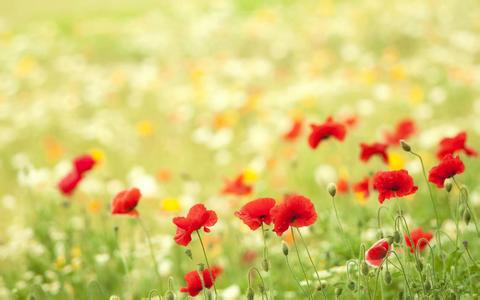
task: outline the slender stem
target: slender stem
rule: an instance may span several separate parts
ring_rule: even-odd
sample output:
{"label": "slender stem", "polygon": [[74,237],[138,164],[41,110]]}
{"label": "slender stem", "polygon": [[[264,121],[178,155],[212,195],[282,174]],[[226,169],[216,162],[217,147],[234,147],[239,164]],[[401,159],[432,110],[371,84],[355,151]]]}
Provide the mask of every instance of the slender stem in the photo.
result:
{"label": "slender stem", "polygon": [[203,241],[200,234],[198,230],[196,230],[196,232],[200,242],[204,256],[208,270],[210,274],[212,280],[212,284],[214,288],[215,296],[215,298],[218,298],[218,293],[215,284],[215,282],[212,271],[210,267],[210,266],[206,252],[206,250],[204,246]]}
{"label": "slender stem", "polygon": [[471,208],[469,204],[469,198],[467,190],[464,188],[460,187],[454,176],[452,178],[454,183],[461,194],[464,194],[465,199],[465,203],[468,209],[472,215],[476,231],[478,236],[480,237],[480,232],[478,227],[476,215],[474,211]]}
{"label": "slender stem", "polygon": [[261,225],[261,226],[263,242],[264,245],[263,254],[264,257],[263,258],[267,260],[268,258],[268,249],[266,243],[266,237],[264,227],[263,221]]}
{"label": "slender stem", "polygon": [[433,206],[436,219],[436,238],[438,241],[441,252],[442,250],[442,246],[441,241],[438,235],[438,231],[440,230],[440,220],[439,216],[435,199],[434,199],[430,184],[427,177],[425,168],[424,163],[422,157],[418,154],[412,151],[410,151],[413,155],[419,158],[422,168],[422,172],[428,188],[430,198]]}
{"label": "slender stem", "polygon": [[[263,286],[264,288],[265,286],[265,282],[261,274],[257,268],[253,267],[249,270],[248,274],[249,278],[248,277],[249,285],[250,287],[251,285],[251,277],[252,271],[255,271],[258,275],[260,279]],[[265,294],[267,300],[268,300],[268,294],[264,291],[266,290],[262,290],[262,300]]]}
{"label": "slender stem", "polygon": [[305,291],[301,285],[299,281],[296,277],[292,269],[288,259],[288,256],[285,256],[287,265],[291,274],[292,274],[292,276],[298,285],[302,292],[308,295],[308,292]]}
{"label": "slender stem", "polygon": [[293,227],[290,227],[294,245],[295,247],[297,258],[298,260],[305,278],[309,291],[308,296],[309,294],[309,298],[313,299],[312,296],[310,292],[311,290],[311,286],[306,272],[301,259],[300,256],[298,247],[296,242],[295,235],[293,229]]}
{"label": "slender stem", "polygon": [[408,281],[405,271],[405,269],[400,259],[395,251],[390,251],[390,253],[393,253],[396,257],[401,267],[402,275],[403,273],[404,278],[409,294],[411,294],[410,287],[408,283]]}
{"label": "slender stem", "polygon": [[150,251],[151,256],[154,266],[155,273],[158,278],[158,279],[161,283],[162,280],[160,275],[158,271],[158,265],[155,256],[153,248],[151,241],[150,236],[140,217],[137,217],[138,222],[143,231],[147,241]]}
{"label": "slender stem", "polygon": [[341,223],[339,218],[338,213],[335,202],[335,198],[336,197],[332,196],[332,202],[336,218],[336,220],[340,230],[345,243],[348,244],[351,252],[351,256],[353,257],[355,256],[353,248],[348,239],[347,239]]}
{"label": "slender stem", "polygon": [[129,269],[125,258],[121,250],[119,241],[118,236],[118,227],[116,227],[114,231],[115,240],[117,249],[118,252],[117,252],[121,260],[122,264],[124,268],[126,280],[128,283],[129,273]]}

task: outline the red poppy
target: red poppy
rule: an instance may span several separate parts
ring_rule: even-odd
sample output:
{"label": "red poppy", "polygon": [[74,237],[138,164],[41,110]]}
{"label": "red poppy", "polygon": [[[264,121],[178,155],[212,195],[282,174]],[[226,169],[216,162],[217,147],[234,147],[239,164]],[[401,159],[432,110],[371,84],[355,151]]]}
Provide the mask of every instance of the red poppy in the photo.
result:
{"label": "red poppy", "polygon": [[328,117],[325,123],[321,124],[310,124],[312,130],[308,139],[308,144],[309,142],[310,147],[314,149],[317,148],[321,141],[325,140],[333,136],[335,138],[340,141],[344,140],[346,133],[346,128],[344,124],[335,122],[332,117]]}
{"label": "red poppy", "polygon": [[176,243],[183,246],[187,246],[191,240],[191,234],[195,231],[200,230],[203,226],[204,232],[210,232],[210,229],[208,227],[215,225],[217,221],[217,217],[216,213],[212,210],[207,210],[203,204],[196,204],[191,207],[186,217],[177,217],[173,218],[173,223],[177,226],[177,230],[174,239]]}
{"label": "red poppy", "polygon": [[135,209],[141,197],[141,191],[137,188],[134,187],[120,192],[113,198],[111,205],[111,214],[122,214],[137,217],[139,214]]}
{"label": "red poppy", "polygon": [[[423,251],[424,249],[427,245],[429,241],[433,238],[433,234],[430,232],[423,232],[422,228],[418,227],[420,228],[413,229],[410,233],[410,237],[409,239],[407,235],[404,235],[405,240],[406,244],[410,249],[410,252],[414,254],[415,248],[419,251]],[[412,241],[414,246],[412,248]]]}
{"label": "red poppy", "polygon": [[383,161],[383,162],[388,163],[388,156],[386,152],[386,150],[388,146],[387,144],[379,143],[375,143],[369,144],[361,143],[360,146],[361,148],[360,159],[365,162],[369,161],[371,157],[376,155],[380,157]]}
{"label": "red poppy", "polygon": [[81,174],[85,173],[87,171],[91,170],[95,164],[95,161],[92,156],[87,154],[88,155],[82,155],[74,159],[73,164],[74,167],[77,172]]}
{"label": "red poppy", "polygon": [[354,115],[349,115],[351,116],[348,116],[343,119],[343,123],[348,127],[355,127],[358,123],[358,117]]}
{"label": "red poppy", "polygon": [[390,246],[387,240],[386,239],[382,239],[378,241],[368,249],[365,253],[365,260],[370,266],[375,267],[379,267],[383,262],[387,255],[389,250],[390,250]]}
{"label": "red poppy", "polygon": [[275,205],[275,200],[271,198],[260,198],[249,202],[242,207],[239,211],[235,212],[235,216],[239,217],[251,230],[255,230],[259,228],[263,223],[268,225],[271,224],[271,218],[270,211]]}
{"label": "red poppy", "polygon": [[223,194],[230,194],[240,196],[247,195],[251,193],[253,189],[254,188],[250,185],[246,184],[244,181],[244,176],[242,175],[238,175],[233,181],[227,180],[225,183],[224,189],[222,191]]}
{"label": "red poppy", "polygon": [[370,190],[369,188],[370,184],[370,179],[368,176],[366,177],[360,181],[353,184],[353,191],[356,193],[361,193],[365,199],[366,198],[369,196]]}
{"label": "red poppy", "polygon": [[286,140],[294,140],[300,136],[303,126],[303,123],[301,119],[295,119],[289,131],[284,134],[283,137]]}
{"label": "red poppy", "polygon": [[454,157],[450,154],[443,157],[439,164],[431,169],[429,172],[429,181],[435,184],[437,187],[442,188],[444,187],[444,181],[448,178],[450,178],[456,175],[464,172],[465,168],[463,163],[458,156]]}
{"label": "red poppy", "polygon": [[380,203],[383,203],[385,199],[389,199],[393,197],[400,197],[409,195],[415,193],[418,189],[418,187],[414,185],[413,179],[406,170],[397,170],[393,171],[381,171],[376,173],[373,180],[373,185],[374,189],[378,190],[379,194],[378,199]]}
{"label": "red poppy", "polygon": [[[182,292],[187,293],[191,296],[194,297],[200,293],[203,289],[202,282],[203,281],[205,287],[209,290],[213,285],[213,283],[222,271],[220,267],[215,266],[210,269],[205,269],[201,272],[202,274],[203,280],[200,277],[199,271],[192,271],[185,274],[184,278],[186,282],[186,287],[181,287],[179,291]],[[213,281],[212,279],[213,276]]]}
{"label": "red poppy", "polygon": [[386,132],[385,135],[385,140],[387,144],[392,145],[398,145],[401,139],[406,140],[417,131],[416,126],[414,121],[410,119],[404,119],[397,123],[396,127],[394,132]]}
{"label": "red poppy", "polygon": [[477,152],[471,148],[466,145],[467,136],[466,132],[462,132],[451,138],[445,138],[441,140],[439,144],[439,148],[437,154],[438,159],[442,159],[445,156],[449,154],[453,155],[457,152],[462,151],[469,156],[477,156]]}
{"label": "red poppy", "polygon": [[349,184],[347,180],[343,178],[339,178],[336,183],[337,191],[340,194],[344,194],[348,192],[349,190]]}
{"label": "red poppy", "polygon": [[274,226],[274,231],[280,237],[290,226],[295,227],[302,227],[311,225],[317,220],[317,214],[313,204],[310,199],[300,195],[287,195],[282,202],[273,207],[270,212]]}
{"label": "red poppy", "polygon": [[58,187],[61,192],[65,195],[71,195],[80,181],[81,181],[82,177],[77,171],[73,170],[73,171],[69,172],[66,176],[62,178],[58,184]]}

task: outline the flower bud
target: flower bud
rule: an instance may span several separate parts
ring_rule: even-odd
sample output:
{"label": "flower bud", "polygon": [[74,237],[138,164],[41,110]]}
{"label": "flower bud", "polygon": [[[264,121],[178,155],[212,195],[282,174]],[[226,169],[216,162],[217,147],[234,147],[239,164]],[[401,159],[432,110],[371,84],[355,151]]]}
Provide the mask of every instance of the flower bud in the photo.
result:
{"label": "flower bud", "polygon": [[322,282],[319,283],[316,288],[318,290],[316,291],[321,291],[327,287],[327,284],[326,283],[322,281]]}
{"label": "flower bud", "polygon": [[432,286],[431,282],[432,281],[428,280],[426,281],[424,286],[426,291],[427,291],[431,290]]}
{"label": "flower bud", "polygon": [[192,253],[190,249],[187,248],[185,251],[185,254],[191,259],[193,259]]}
{"label": "flower bud", "polygon": [[423,268],[423,263],[418,259],[416,262],[416,267],[419,272],[422,272]]}
{"label": "flower bud", "polygon": [[361,271],[364,276],[367,276],[369,272],[369,268],[367,263],[364,260],[361,265]]}
{"label": "flower bud", "polygon": [[386,237],[386,239],[389,245],[393,243],[394,237],[390,235]]}
{"label": "flower bud", "polygon": [[336,193],[337,189],[335,184],[333,183],[329,183],[327,187],[327,190],[329,194],[333,197],[337,194]]}
{"label": "flower bud", "polygon": [[348,284],[348,288],[352,291],[354,291],[356,287],[356,285],[354,281],[350,281]]}
{"label": "flower bud", "polygon": [[384,281],[387,285],[391,284],[392,280],[391,274],[387,269],[384,274]]}
{"label": "flower bud", "polygon": [[265,272],[268,272],[269,270],[269,263],[267,259],[263,259],[262,262],[262,267]]}
{"label": "flower bud", "polygon": [[199,263],[198,266],[198,271],[203,272],[205,268],[205,267],[203,263]]}
{"label": "flower bud", "polygon": [[341,295],[343,291],[343,288],[339,287],[335,288],[335,293],[336,297],[342,296]]}
{"label": "flower bud", "polygon": [[288,246],[286,242],[282,241],[282,251],[285,256],[288,256],[289,252],[289,250]]}
{"label": "flower bud", "polygon": [[411,152],[411,147],[406,141],[402,139],[401,141],[400,139],[400,143],[403,150],[407,152]]}
{"label": "flower bud", "polygon": [[463,216],[464,220],[464,221],[466,224],[467,225],[469,224],[471,219],[471,215],[468,209],[466,210],[465,211]]}
{"label": "flower bud", "polygon": [[254,300],[254,291],[250,286],[247,290],[247,300]]}
{"label": "flower bud", "polygon": [[462,242],[465,249],[469,248],[468,247],[468,242],[469,241],[465,240]]}
{"label": "flower bud", "polygon": [[175,294],[171,291],[167,291],[165,295],[165,299],[168,300],[174,300],[175,298]]}
{"label": "flower bud", "polygon": [[395,243],[399,243],[401,240],[401,236],[399,231],[397,229],[394,233],[393,240]]}
{"label": "flower bud", "polygon": [[451,192],[453,186],[452,181],[451,179],[446,179],[444,183],[445,188],[447,192]]}

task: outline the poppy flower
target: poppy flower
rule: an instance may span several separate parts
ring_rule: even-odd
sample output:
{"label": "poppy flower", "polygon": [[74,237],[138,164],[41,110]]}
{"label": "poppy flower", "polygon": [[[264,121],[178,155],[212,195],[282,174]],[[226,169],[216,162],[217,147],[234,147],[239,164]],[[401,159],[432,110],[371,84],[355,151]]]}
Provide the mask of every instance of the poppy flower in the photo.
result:
{"label": "poppy flower", "polygon": [[273,207],[270,212],[274,226],[273,231],[280,237],[290,226],[295,227],[302,227],[311,225],[317,220],[317,214],[313,204],[310,199],[300,195],[287,195],[282,202]]}
{"label": "poppy flower", "polygon": [[360,194],[365,198],[366,198],[369,196],[370,190],[369,185],[370,187],[370,179],[368,176],[366,177],[360,181],[353,184],[353,188],[352,186],[354,192]]}
{"label": "poppy flower", "polygon": [[365,253],[365,260],[367,264],[373,267],[379,267],[383,262],[387,255],[389,250],[390,250],[390,246],[387,240],[386,239],[382,239],[378,241],[368,249]]}
{"label": "poppy flower", "polygon": [[72,194],[76,187],[82,179],[82,177],[76,170],[72,170],[74,171],[69,172],[66,176],[62,178],[58,184],[58,188],[64,195],[68,195],[67,196]]}
{"label": "poppy flower", "polygon": [[444,187],[444,181],[448,178],[450,178],[456,175],[464,172],[465,168],[463,163],[458,156],[454,157],[450,154],[446,154],[448,155],[444,156],[438,165],[433,167],[429,172],[429,181],[435,184],[437,187],[442,188]]}
{"label": "poppy flower", "polygon": [[406,140],[413,135],[416,131],[416,125],[414,121],[410,119],[404,119],[397,123],[396,127],[394,132],[386,132],[385,135],[385,140],[387,144],[392,145],[398,145],[401,139]]}
{"label": "poppy flower", "polygon": [[271,218],[270,211],[275,205],[275,200],[271,198],[260,198],[249,202],[242,207],[239,211],[235,212],[235,216],[241,219],[251,230],[255,230],[259,228],[263,223],[268,225],[271,224]]}
{"label": "poppy flower", "polygon": [[457,152],[462,151],[468,156],[477,156],[477,152],[471,148],[466,145],[467,136],[466,132],[462,132],[451,138],[445,138],[441,140],[439,144],[439,148],[437,154],[438,159],[442,159],[445,156],[449,154],[453,155]]}
{"label": "poppy flower", "polygon": [[388,146],[387,144],[379,143],[365,144],[367,143],[361,143],[360,146],[361,148],[360,159],[365,162],[369,161],[372,156],[379,156],[385,164],[389,162],[388,157],[386,150]]}
{"label": "poppy flower", "polygon": [[340,194],[344,194],[348,192],[349,190],[349,184],[347,180],[343,178],[339,178],[336,183],[337,191]]}
{"label": "poppy flower", "polygon": [[418,187],[414,185],[413,179],[406,170],[397,170],[393,171],[381,171],[376,173],[373,179],[373,185],[374,189],[378,190],[379,194],[378,199],[381,204],[383,203],[385,199],[389,199],[393,197],[400,197],[409,195],[415,193],[418,189]]}
{"label": "poppy flower", "polygon": [[[422,228],[419,228],[421,227],[413,229],[410,233],[410,238],[405,234],[404,236],[406,244],[410,249],[410,253],[414,253],[415,249],[415,248],[419,251],[423,251],[424,249],[427,245],[429,241],[433,238],[433,234],[430,232],[424,232]],[[413,245],[412,247],[412,243],[413,241]]]}
{"label": "poppy flower", "polygon": [[174,239],[176,243],[183,246],[187,246],[191,240],[191,234],[195,231],[200,230],[203,226],[204,232],[210,232],[210,229],[208,227],[215,225],[217,221],[217,217],[216,213],[212,210],[207,210],[203,204],[196,204],[191,207],[186,217],[177,217],[173,218],[173,223],[177,226],[177,230]]}
{"label": "poppy flower", "polygon": [[343,119],[343,123],[348,127],[355,127],[358,123],[358,117],[354,115],[349,115],[351,116],[348,116]]}
{"label": "poppy flower", "polygon": [[92,156],[87,154],[88,155],[81,155],[74,159],[73,164],[75,170],[80,174],[82,174],[92,169],[96,162],[95,161]]}
{"label": "poppy flower", "polygon": [[302,120],[299,119],[295,119],[292,124],[291,127],[283,136],[284,139],[292,141],[299,137],[300,133],[301,134],[303,126],[303,124]]}
{"label": "poppy flower", "polygon": [[137,217],[138,213],[135,209],[141,197],[141,191],[137,188],[134,187],[120,192],[113,198],[111,205],[111,213],[115,215],[116,214],[120,214],[132,216]]}
{"label": "poppy flower", "polygon": [[[179,291],[184,293],[188,293],[190,296],[194,297],[200,293],[203,289],[202,280],[205,288],[209,289],[212,287],[214,282],[218,276],[222,271],[222,269],[216,266],[215,266],[210,269],[204,269],[201,273],[203,278],[201,279],[198,271],[192,271],[185,274],[184,278],[186,283],[186,287],[181,287]],[[213,276],[213,281],[212,279]]]}
{"label": "poppy flower", "polygon": [[223,194],[230,194],[240,196],[247,195],[251,193],[253,189],[254,188],[250,185],[246,184],[244,179],[244,175],[243,174],[238,176],[233,180],[232,181],[228,180],[225,183],[224,189],[222,191]]}
{"label": "poppy flower", "polygon": [[346,133],[346,128],[344,124],[333,121],[333,117],[328,117],[326,121],[322,124],[311,124],[311,132],[308,139],[308,143],[312,149],[316,149],[321,141],[325,140],[331,137],[333,137],[340,141],[344,140]]}

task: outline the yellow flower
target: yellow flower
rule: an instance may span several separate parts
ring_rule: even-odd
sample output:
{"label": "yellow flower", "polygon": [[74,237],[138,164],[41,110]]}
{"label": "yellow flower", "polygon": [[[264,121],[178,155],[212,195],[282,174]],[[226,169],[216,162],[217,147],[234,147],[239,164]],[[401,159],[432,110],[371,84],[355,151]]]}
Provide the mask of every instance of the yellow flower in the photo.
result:
{"label": "yellow flower", "polygon": [[82,253],[81,248],[77,246],[74,246],[71,250],[70,252],[72,257],[80,257]]}
{"label": "yellow flower", "polygon": [[355,192],[354,194],[356,199],[359,204],[364,205],[367,203],[368,199],[367,196],[366,198],[363,192]]}
{"label": "yellow flower", "polygon": [[394,80],[400,81],[405,79],[406,77],[405,69],[400,65],[396,65],[392,67],[390,71],[391,78]]}
{"label": "yellow flower", "polygon": [[29,57],[24,57],[18,62],[16,67],[15,74],[18,77],[24,77],[30,75],[34,70],[37,65],[36,61],[33,58]]}
{"label": "yellow flower", "polygon": [[176,212],[180,210],[181,209],[180,202],[177,198],[169,197],[168,197],[161,200],[161,208],[163,211],[172,212]]}
{"label": "yellow flower", "polygon": [[145,120],[138,122],[136,126],[137,132],[140,136],[144,137],[148,137],[152,135],[154,131],[154,128],[152,122],[148,120]]}
{"label": "yellow flower", "polygon": [[257,173],[255,170],[251,169],[246,169],[243,173],[243,177],[244,181],[246,184],[250,184],[254,183],[257,179]]}
{"label": "yellow flower", "polygon": [[419,86],[413,86],[410,90],[409,94],[409,98],[412,103],[421,103],[424,99],[424,94],[423,89]]}
{"label": "yellow flower", "polygon": [[397,170],[404,169],[405,163],[404,158],[399,153],[395,152],[392,152],[388,154],[389,160],[389,166],[390,170]]}
{"label": "yellow flower", "polygon": [[98,148],[93,148],[89,151],[93,159],[98,163],[104,160],[105,155],[103,151],[104,150],[102,150]]}
{"label": "yellow flower", "polygon": [[93,214],[98,213],[101,207],[101,202],[97,199],[93,199],[89,201],[88,206],[88,211]]}
{"label": "yellow flower", "polygon": [[54,265],[56,269],[60,269],[65,265],[66,261],[65,257],[61,255],[59,256],[55,259]]}

